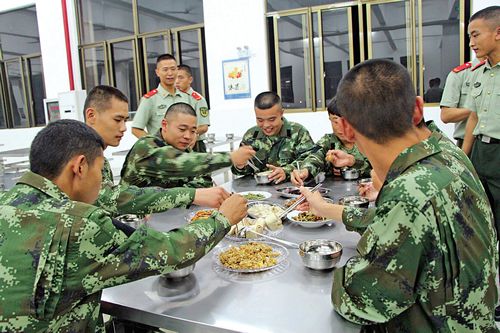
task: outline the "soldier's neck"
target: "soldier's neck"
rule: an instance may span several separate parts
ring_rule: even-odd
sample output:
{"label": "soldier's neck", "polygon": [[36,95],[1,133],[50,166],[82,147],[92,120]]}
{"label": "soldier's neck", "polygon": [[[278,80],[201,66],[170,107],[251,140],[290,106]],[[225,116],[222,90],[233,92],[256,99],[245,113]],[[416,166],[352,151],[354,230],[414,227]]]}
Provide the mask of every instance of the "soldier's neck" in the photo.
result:
{"label": "soldier's neck", "polygon": [[500,62],[500,50],[496,50],[494,51],[488,55],[488,59],[489,63],[491,66],[495,66],[496,64]]}
{"label": "soldier's neck", "polygon": [[171,94],[174,95],[176,90],[174,85],[166,85],[165,83],[161,82],[160,81],[161,86]]}

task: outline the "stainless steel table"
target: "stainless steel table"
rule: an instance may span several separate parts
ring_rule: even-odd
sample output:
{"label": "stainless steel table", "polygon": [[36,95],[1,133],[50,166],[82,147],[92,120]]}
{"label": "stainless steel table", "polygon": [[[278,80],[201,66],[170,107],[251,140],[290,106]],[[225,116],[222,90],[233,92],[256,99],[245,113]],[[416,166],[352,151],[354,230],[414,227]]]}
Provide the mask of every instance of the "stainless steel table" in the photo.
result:
{"label": "stainless steel table", "polygon": [[[347,322],[334,311],[330,299],[333,271],[314,271],[304,267],[297,250],[289,249],[288,266],[275,273],[270,272],[240,275],[239,279],[216,272],[213,266],[213,253],[209,253],[197,263],[194,273],[180,281],[169,281],[157,276],[144,279],[104,290],[101,301],[103,312],[120,318],[181,332],[309,332],[359,332],[360,326]],[[315,229],[308,229],[285,222],[284,230],[278,237],[295,242],[299,242],[310,239],[325,238],[337,240],[343,244],[343,254],[340,264],[344,264],[346,260],[355,254],[355,248],[360,237],[357,233],[348,232],[341,222]],[[156,229],[166,231],[185,223],[184,218],[189,210],[175,209],[168,212],[154,215],[149,224]],[[275,188],[283,186],[256,186],[253,178],[240,178],[224,185],[227,190],[235,192],[250,190],[260,190],[272,193],[270,201],[283,202]],[[332,189],[329,196],[336,200],[347,194],[355,194],[357,190],[356,183],[339,180],[330,180],[325,183],[325,187]],[[224,239],[218,246],[225,246],[230,242]]]}

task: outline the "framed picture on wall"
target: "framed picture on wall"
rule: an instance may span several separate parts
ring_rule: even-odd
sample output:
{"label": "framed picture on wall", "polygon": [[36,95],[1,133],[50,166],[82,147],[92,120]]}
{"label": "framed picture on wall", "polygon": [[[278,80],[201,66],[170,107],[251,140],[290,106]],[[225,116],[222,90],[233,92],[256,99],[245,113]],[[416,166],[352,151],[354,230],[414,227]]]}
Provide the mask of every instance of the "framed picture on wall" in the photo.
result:
{"label": "framed picture on wall", "polygon": [[224,96],[225,99],[232,99],[251,98],[250,81],[249,62],[249,58],[240,58],[238,59],[225,60],[222,62],[223,72]]}

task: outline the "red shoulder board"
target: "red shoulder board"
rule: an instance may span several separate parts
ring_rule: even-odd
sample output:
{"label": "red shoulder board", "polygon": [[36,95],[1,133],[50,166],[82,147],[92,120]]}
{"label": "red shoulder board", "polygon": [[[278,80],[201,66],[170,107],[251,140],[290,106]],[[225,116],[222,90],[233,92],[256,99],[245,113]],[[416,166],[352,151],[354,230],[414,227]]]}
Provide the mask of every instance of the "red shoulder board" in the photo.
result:
{"label": "red shoulder board", "polygon": [[191,95],[194,99],[199,101],[200,100],[202,99],[202,96],[195,91],[193,91]]}
{"label": "red shoulder board", "polygon": [[149,98],[155,95],[158,91],[157,89],[154,89],[150,91],[143,96],[143,97],[148,98]]}
{"label": "red shoulder board", "polygon": [[463,64],[454,68],[453,71],[453,72],[458,73],[462,71],[471,67],[472,65],[472,63],[471,62],[467,62]]}
{"label": "red shoulder board", "polygon": [[471,71],[473,71],[480,67],[486,63],[486,59],[482,61],[472,68]]}

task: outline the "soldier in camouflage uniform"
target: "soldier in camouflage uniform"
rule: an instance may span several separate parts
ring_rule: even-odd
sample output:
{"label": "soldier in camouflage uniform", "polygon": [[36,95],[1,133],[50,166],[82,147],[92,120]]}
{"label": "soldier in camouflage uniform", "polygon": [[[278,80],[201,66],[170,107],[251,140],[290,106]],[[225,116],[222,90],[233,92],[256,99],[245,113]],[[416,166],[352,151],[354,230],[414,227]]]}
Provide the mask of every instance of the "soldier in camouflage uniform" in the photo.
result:
{"label": "soldier in camouflage uniform", "polygon": [[[263,92],[258,95],[255,100],[254,107],[257,121],[257,125],[249,129],[244,135],[241,144],[244,145],[251,145],[256,152],[256,157],[253,163],[260,171],[266,171],[269,167],[272,171],[268,178],[276,183],[287,180],[295,167],[295,161],[313,148],[314,143],[307,129],[298,123],[290,122],[283,117],[283,110],[280,97],[275,92]],[[245,175],[254,174],[255,170],[245,164],[235,164],[232,168],[232,172],[237,175]]]}
{"label": "soldier in camouflage uniform", "polygon": [[[98,199],[94,204],[108,211],[113,215],[132,214],[144,215],[157,212],[161,212],[176,207],[185,207],[193,203],[201,206],[218,207],[229,195],[224,189],[220,188],[203,189],[179,188],[165,190],[159,187],[148,187],[142,188],[122,184],[114,185],[113,176],[109,162],[105,159],[102,174],[102,184]],[[128,100],[122,92],[113,87],[101,85],[93,88],[89,93],[85,101],[84,112],[87,125],[95,129],[103,139],[105,146],[118,146],[126,130],[126,122],[128,118]]]}
{"label": "soldier in camouflage uniform", "polygon": [[301,158],[299,165],[301,169],[293,171],[291,175],[291,182],[296,185],[303,186],[303,181],[310,177],[314,177],[323,170],[327,176],[340,175],[340,168],[345,167],[349,167],[359,170],[361,176],[368,177],[370,174],[371,166],[367,159],[359,150],[355,144],[346,140],[340,128],[340,123],[341,117],[336,106],[335,97],[327,107],[330,122],[331,122],[333,133],[324,135],[316,144],[309,154]]}
{"label": "soldier in camouflage uniform", "polygon": [[256,153],[250,146],[244,146],[231,153],[216,153],[212,154],[192,152],[189,147],[196,133],[196,114],[192,107],[185,103],[175,103],[167,111],[161,129],[156,135],[143,137],[136,142],[128,154],[121,171],[121,184],[129,184],[141,187],[148,186],[159,186],[167,188],[180,186],[200,188],[212,186],[212,181],[210,173],[221,168],[230,166],[234,163],[245,164]]}
{"label": "soldier in camouflage uniform", "polygon": [[[365,225],[351,226],[360,231],[364,231],[357,247],[358,256],[351,258],[344,267],[334,272],[332,301],[336,311],[349,320],[365,325],[365,331],[392,332],[498,332],[492,316],[497,295],[495,282],[497,254],[491,211],[483,188],[464,155],[450,148],[452,143],[435,132],[423,140],[418,130],[412,123],[416,105],[421,118],[423,110],[423,100],[415,95],[413,85],[406,69],[393,62],[379,59],[367,61],[354,67],[342,80],[337,95],[339,109],[346,120],[345,131],[363,150],[384,183],[371,216],[366,216]],[[302,189],[314,213],[329,217],[335,207],[324,203],[317,195]],[[384,113],[386,121],[378,122]]]}

